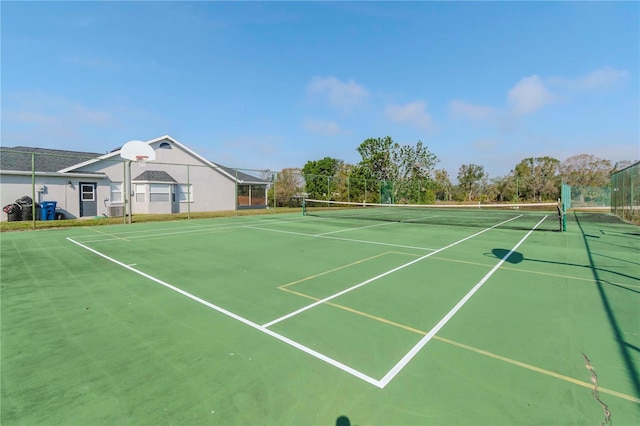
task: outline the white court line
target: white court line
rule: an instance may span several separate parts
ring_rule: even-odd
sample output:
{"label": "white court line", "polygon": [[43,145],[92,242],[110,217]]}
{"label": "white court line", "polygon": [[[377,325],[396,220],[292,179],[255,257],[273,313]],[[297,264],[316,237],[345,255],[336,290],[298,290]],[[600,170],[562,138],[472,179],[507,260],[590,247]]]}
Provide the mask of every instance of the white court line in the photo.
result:
{"label": "white court line", "polygon": [[[184,234],[201,233],[230,230],[248,227],[244,224],[236,224],[228,226],[204,225],[192,226],[187,229],[169,230],[159,232],[156,230],[146,230],[125,232],[121,233],[109,234],[104,235],[103,238],[90,240],[82,239],[85,238],[96,237],[92,234],[90,235],[69,237],[75,239],[81,239],[85,243],[90,243],[109,242],[115,239],[124,239],[117,235],[136,234],[140,235],[127,235],[126,237],[128,240],[180,235]],[[289,223],[293,221],[297,221],[297,219],[292,219],[286,220],[271,221],[265,220],[250,222],[251,223],[266,223],[268,224]],[[107,235],[112,236],[108,239]]]}
{"label": "white court line", "polygon": [[350,228],[333,231],[317,234],[313,235],[317,237],[343,232],[347,232],[350,231],[363,229],[368,228],[381,226],[385,226],[393,224],[395,222],[386,222],[388,223],[377,224]]}
{"label": "white court line", "polygon": [[105,259],[170,289],[191,299],[201,304],[217,311],[257,330],[262,332],[335,367],[377,387],[380,387],[379,381],[344,364],[290,339],[223,308],[213,304],[190,293],[143,272],[104,254],[72,239],[67,236],[67,240]]}
{"label": "white court line", "polygon": [[362,243],[367,244],[388,246],[392,247],[431,251],[436,249],[403,245],[388,243],[364,240],[353,239],[320,235],[309,234],[298,232],[289,231],[265,228],[253,226],[246,226],[246,228],[265,231],[270,232],[282,233],[301,236],[316,238],[321,238],[344,241]]}
{"label": "white court line", "polygon": [[461,243],[483,233],[501,225],[523,216],[521,215],[514,218],[512,218],[478,232],[427,254],[402,265],[385,272],[367,280],[344,290],[308,305],[290,313],[264,324],[263,327],[268,327],[292,317],[345,294],[370,283],[423,260],[429,257],[445,250]]}
{"label": "white court line", "polygon": [[513,253],[533,232],[548,216],[544,216],[490,271],[445,315],[436,325],[433,329],[428,332],[388,373],[379,381],[381,389],[385,387],[415,356],[440,330],[484,284],[502,265]]}

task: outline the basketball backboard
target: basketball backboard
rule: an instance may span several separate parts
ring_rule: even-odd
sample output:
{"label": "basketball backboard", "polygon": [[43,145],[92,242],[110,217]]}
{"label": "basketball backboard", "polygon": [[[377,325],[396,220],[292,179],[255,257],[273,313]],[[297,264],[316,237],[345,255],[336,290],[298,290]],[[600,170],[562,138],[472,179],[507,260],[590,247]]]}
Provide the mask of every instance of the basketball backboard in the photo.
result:
{"label": "basketball backboard", "polygon": [[151,146],[144,142],[136,140],[132,140],[123,145],[120,151],[120,156],[125,159],[133,161],[153,161],[156,159],[156,155],[155,151]]}

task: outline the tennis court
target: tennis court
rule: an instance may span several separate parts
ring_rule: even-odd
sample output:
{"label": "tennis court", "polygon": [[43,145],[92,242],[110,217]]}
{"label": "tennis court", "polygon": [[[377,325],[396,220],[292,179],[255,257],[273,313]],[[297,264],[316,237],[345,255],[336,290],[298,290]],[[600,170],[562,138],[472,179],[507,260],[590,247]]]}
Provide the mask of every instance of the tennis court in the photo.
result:
{"label": "tennis court", "polygon": [[466,213],[459,221],[451,211],[421,211],[409,218],[336,214],[333,209],[309,208],[307,214],[284,214],[2,233],[2,425],[25,424],[411,425],[640,424],[640,229],[603,213],[569,212],[566,232],[558,232],[558,215],[545,210]]}

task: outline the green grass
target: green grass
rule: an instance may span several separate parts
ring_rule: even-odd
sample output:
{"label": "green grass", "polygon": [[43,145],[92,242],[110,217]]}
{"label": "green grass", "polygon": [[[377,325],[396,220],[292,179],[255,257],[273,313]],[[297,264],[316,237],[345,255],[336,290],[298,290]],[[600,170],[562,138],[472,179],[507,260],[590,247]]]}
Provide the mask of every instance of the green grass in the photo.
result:
{"label": "green grass", "polygon": [[[257,209],[202,212],[167,214],[137,214],[132,216],[132,223],[160,222],[184,220],[242,216],[253,216],[258,215],[300,212],[301,208],[289,208],[281,207],[276,209]],[[128,222],[128,218],[120,217],[96,217],[94,218],[71,219],[50,221],[34,221],[0,222],[0,232],[29,230],[38,229],[48,229],[89,226],[110,225],[116,225]]]}

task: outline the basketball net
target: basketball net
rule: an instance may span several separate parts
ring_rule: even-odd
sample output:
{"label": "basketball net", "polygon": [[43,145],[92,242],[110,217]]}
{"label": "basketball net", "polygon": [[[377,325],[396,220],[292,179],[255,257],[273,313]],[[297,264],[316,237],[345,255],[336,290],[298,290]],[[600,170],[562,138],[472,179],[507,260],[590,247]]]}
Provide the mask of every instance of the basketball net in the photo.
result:
{"label": "basketball net", "polygon": [[146,161],[148,157],[149,156],[136,156],[136,160],[139,166],[141,167],[145,167],[146,165]]}

